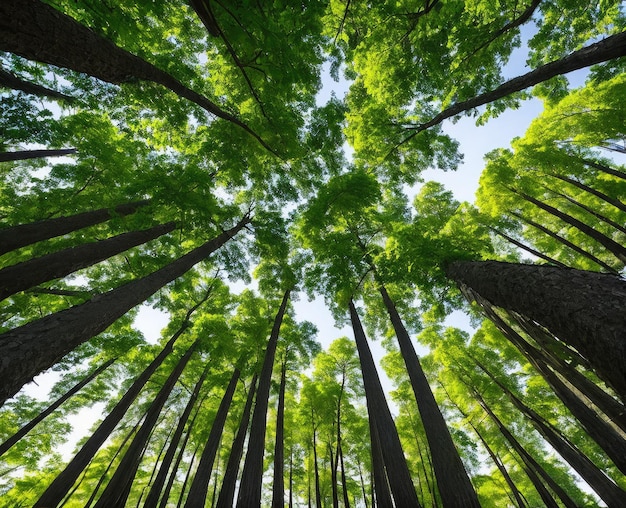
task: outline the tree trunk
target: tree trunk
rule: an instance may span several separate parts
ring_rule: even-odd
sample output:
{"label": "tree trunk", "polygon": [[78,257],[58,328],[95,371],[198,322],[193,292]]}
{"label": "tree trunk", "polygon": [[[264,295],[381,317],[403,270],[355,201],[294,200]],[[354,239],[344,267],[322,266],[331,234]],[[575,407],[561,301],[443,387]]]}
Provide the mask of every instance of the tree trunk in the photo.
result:
{"label": "tree trunk", "polygon": [[39,97],[52,99],[55,100],[61,100],[70,103],[74,102],[75,98],[66,95],[59,92],[31,82],[26,81],[5,70],[0,67],[0,86],[15,90],[19,90],[28,94],[35,95]]}
{"label": "tree trunk", "polygon": [[112,209],[106,208],[80,213],[75,215],[44,220],[31,223],[7,227],[0,230],[0,255],[37,242],[56,237],[90,226],[104,222],[117,215],[122,216],[133,214],[140,208],[149,204],[149,199],[116,206]]}
{"label": "tree trunk", "polygon": [[494,228],[489,228],[491,231],[500,236],[509,242],[527,252],[537,257],[546,261],[550,264],[557,266],[566,267],[567,265],[548,256],[516,240],[512,237]]}
{"label": "tree trunk", "polygon": [[81,381],[75,385],[46,409],[33,419],[22,427],[13,435],[0,445],[0,457],[5,453],[39,423],[44,419],[51,414],[67,400],[79,391],[117,360],[117,358],[112,358],[103,364],[86,377]]}
{"label": "tree trunk", "polygon": [[352,299],[349,304],[350,315],[360,360],[363,379],[368,408],[369,418],[374,420],[379,439],[390,488],[396,505],[401,506],[420,506],[417,496],[395,425],[387,403],[363,329]]}
{"label": "tree trunk", "polygon": [[200,445],[198,445],[194,450],[189,466],[186,472],[185,477],[181,489],[176,507],[177,508],[181,508],[184,499],[186,487],[189,481],[197,453]]}
{"label": "tree trunk", "polygon": [[497,261],[458,261],[450,263],[447,269],[447,276],[462,286],[466,286],[494,305],[520,314],[544,326],[560,339],[572,346],[588,360],[602,379],[610,385],[622,398],[626,398],[626,292],[626,281],[612,275],[557,267],[506,263]]}
{"label": "tree trunk", "polygon": [[186,87],[172,76],[140,58],[126,51],[75,20],[38,0],[4,0],[0,5],[0,50],[11,52],[28,59],[54,65],[90,75],[104,81],[116,84],[132,81],[133,79],[149,81],[159,84],[169,89],[179,96],[191,101],[217,117],[224,119],[242,128],[256,139],[267,149],[272,151],[259,136],[240,120],[200,94]]}
{"label": "tree trunk", "polygon": [[159,467],[159,470],[153,483],[152,483],[144,504],[144,508],[157,508],[168,473],[184,431],[186,425],[197,400],[201,388],[209,372],[210,365],[208,362],[196,384],[180,418],[162,462]]}
{"label": "tree trunk", "polygon": [[571,465],[606,504],[610,508],[616,508],[623,507],[623,502],[626,497],[626,493],[609,478],[587,457],[566,438],[554,430],[552,426],[533,410],[527,406],[514,394],[498,380],[481,364],[477,364],[503,391],[515,406],[519,410],[527,417],[538,431],[555,450]]}
{"label": "tree trunk", "polygon": [[35,504],[34,508],[44,508],[58,505],[76,480],[82,471],[95,455],[98,450],[124,416],[147,382],[152,375],[172,351],[176,341],[189,326],[189,320],[192,314],[208,297],[211,293],[207,292],[204,298],[193,307],[189,309],[181,326],[165,345],[163,349],[133,383],[118,403],[85,443],[80,450],[61,473],[57,476]]}
{"label": "tree trunk", "polygon": [[[383,455],[377,426],[374,418],[368,418],[370,435],[372,466],[371,475],[372,483],[372,505],[381,508],[393,508],[394,505],[387,475],[385,468]],[[370,406],[366,399],[368,411],[370,414]]]}
{"label": "tree trunk", "polygon": [[[9,152],[0,152],[0,162],[14,161],[50,157],[64,156],[74,154],[78,151],[74,148],[67,148],[69,149],[29,150]],[[2,75],[2,71],[0,69],[0,79]]]}
{"label": "tree trunk", "polygon": [[218,450],[224,426],[237,385],[240,374],[239,369],[234,370],[211,427],[211,430],[204,448],[193,480],[185,504],[185,508],[204,508],[209,486],[213,464]]}
{"label": "tree trunk", "polygon": [[276,429],[274,453],[274,462],[272,496],[272,508],[284,508],[284,422],[286,375],[286,358],[284,358],[281,367],[279,393],[276,422]]}
{"label": "tree trunk", "polygon": [[615,207],[623,212],[626,212],[626,204],[617,199],[607,195],[574,179],[573,178],[555,174],[552,174],[553,177],[570,184],[595,196],[609,203]]}
{"label": "tree trunk", "polygon": [[379,289],[396,334],[401,353],[404,360],[424,427],[432,458],[435,475],[444,508],[455,507],[462,508],[471,507],[480,508],[480,503],[452,439],[445,421],[440,411],[407,331],[384,285],[379,282]]}
{"label": "tree trunk", "polygon": [[333,508],[338,508],[339,504],[337,480],[337,469],[335,468],[335,464],[338,463],[338,458],[339,457],[335,458],[332,447],[332,445],[329,441],[328,448],[330,457],[331,471],[331,489]]}
{"label": "tree trunk", "polygon": [[343,453],[343,449],[340,442],[338,446],[338,450],[337,451],[340,463],[340,470],[342,486],[343,500],[344,504],[344,508],[350,508],[350,504],[348,488],[345,467]]}
{"label": "tree trunk", "polygon": [[315,426],[313,429],[313,446],[314,464],[315,486],[316,508],[322,508],[321,490],[317,452],[316,431]]}
{"label": "tree trunk", "polygon": [[573,158],[587,166],[591,167],[600,171],[618,178],[626,180],[626,173],[623,172],[591,160],[575,157]]}
{"label": "tree trunk", "polygon": [[472,98],[453,105],[442,111],[430,120],[413,128],[413,132],[400,143],[403,144],[421,132],[440,123],[444,120],[483,105],[490,103],[548,80],[556,76],[561,75],[599,63],[621,57],[626,55],[626,31],[604,39],[572,53],[560,59],[541,66],[534,70],[505,82],[493,90],[478,95]]}
{"label": "tree trunk", "polygon": [[250,419],[250,415],[256,391],[257,375],[255,372],[251,383],[242,415],[237,433],[232,445],[219,496],[217,502],[217,508],[232,508],[239,467],[243,453],[244,445]]}
{"label": "tree trunk", "polygon": [[7,267],[0,270],[0,300],[19,292],[28,289],[44,282],[66,276],[78,270],[95,264],[136,246],[157,238],[174,230],[177,225],[174,221],[144,230],[125,233],[103,240],[92,242],[52,253]]}
{"label": "tree trunk", "polygon": [[237,225],[169,264],[153,273],[101,295],[96,296],[87,302],[53,314],[4,333],[0,337],[0,402],[14,394],[36,375],[51,367],[72,350],[104,330],[133,307],[141,303],[165,285],[179,277],[220,247],[236,234],[250,220],[246,215]]}
{"label": "tree trunk", "polygon": [[266,350],[262,370],[260,374],[255,406],[252,418],[252,424],[246,457],[242,475],[237,503],[237,507],[244,508],[261,505],[261,493],[263,470],[263,461],[266,427],[266,421],[273,366],[280,328],[287,306],[291,290],[286,290],[281,304],[275,319]]}

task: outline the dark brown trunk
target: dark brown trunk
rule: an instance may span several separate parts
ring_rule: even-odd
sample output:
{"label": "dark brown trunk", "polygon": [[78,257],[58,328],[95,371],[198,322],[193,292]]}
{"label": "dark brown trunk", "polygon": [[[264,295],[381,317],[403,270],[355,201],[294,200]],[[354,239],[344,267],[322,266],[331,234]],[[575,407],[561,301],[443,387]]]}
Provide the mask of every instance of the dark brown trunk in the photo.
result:
{"label": "dark brown trunk", "polygon": [[33,419],[22,427],[12,436],[0,445],[0,457],[5,453],[39,423],[44,419],[51,414],[67,400],[70,398],[116,361],[117,358],[112,358],[103,364],[86,377],[81,381],[75,385],[46,409]]}
{"label": "dark brown trunk", "polygon": [[159,354],[133,383],[118,403],[85,443],[77,454],[61,473],[57,476],[35,504],[35,508],[42,508],[58,505],[79,476],[81,471],[87,466],[98,450],[124,416],[147,382],[152,375],[172,351],[176,341],[189,326],[189,320],[192,314],[209,296],[208,291],[204,298],[187,312],[182,325],[170,339]]}
{"label": "dark brown trunk", "polygon": [[263,366],[260,374],[255,407],[253,412],[249,443],[242,475],[237,503],[237,507],[244,508],[261,505],[261,493],[263,470],[263,461],[267,413],[273,366],[280,328],[287,306],[291,290],[286,290],[278,312],[275,318],[268,345],[266,349]]}
{"label": "dark brown trunk", "polygon": [[[29,150],[9,152],[0,152],[0,162],[14,161],[38,158],[53,157],[64,156],[74,154],[78,151],[74,148],[67,148],[69,149]],[[0,69],[0,78],[3,72]]]}
{"label": "dark brown trunk", "polygon": [[411,383],[425,431],[431,454],[435,475],[444,508],[455,507],[462,508],[471,507],[480,508],[480,503],[456,448],[444,419],[436,402],[410,338],[393,302],[389,296],[383,284],[379,284],[379,289],[392,323]]}
{"label": "dark brown trunk", "polygon": [[403,140],[400,144],[407,142],[419,133],[442,122],[442,121],[474,108],[490,103],[555,77],[599,63],[621,57],[626,55],[626,32],[622,32],[574,52],[560,59],[541,66],[534,70],[506,82],[491,91],[479,95],[451,106],[441,112],[432,119],[413,128],[413,132]]}
{"label": "dark brown trunk", "polygon": [[257,375],[255,372],[251,383],[235,440],[233,442],[222,482],[222,487],[217,502],[217,508],[232,508],[240,462],[243,455],[244,444],[248,429],[252,407],[256,391]]}
{"label": "dark brown trunk", "polygon": [[210,364],[207,364],[195,386],[179,420],[167,450],[160,465],[156,477],[152,483],[144,504],[144,508],[157,508],[158,502],[165,484],[170,467],[173,461],[179,444],[183,435],[184,430],[193,409],[196,403],[201,388],[209,372]]}
{"label": "dark brown trunk", "polygon": [[0,300],[19,292],[33,287],[50,280],[64,277],[80,269],[90,266],[115,255],[159,237],[174,230],[177,225],[174,221],[145,230],[128,232],[110,238],[73,247],[32,259],[4,268],[0,270]]}
{"label": "dark brown trunk", "polygon": [[13,395],[36,375],[51,367],[72,350],[96,335],[103,331],[132,308],[141,303],[165,285],[179,277],[220,247],[236,234],[249,220],[247,215],[235,226],[171,263],[151,274],[101,295],[96,296],[87,302],[53,314],[4,333],[0,337],[0,402]]}
{"label": "dark brown trunk", "polygon": [[374,420],[379,439],[388,480],[396,506],[420,506],[396,428],[386,400],[369,346],[353,301],[349,303],[350,316],[353,328],[360,361],[368,409],[369,418]]}
{"label": "dark brown trunk", "polygon": [[578,181],[573,178],[555,174],[552,174],[553,177],[570,184],[595,196],[609,203],[615,207],[623,212],[626,212],[626,204],[617,199],[607,195],[601,192]]}
{"label": "dark brown trunk", "polygon": [[185,504],[185,508],[203,508],[205,504],[214,461],[218,450],[224,426],[237,385],[239,379],[240,371],[235,369],[232,375],[213,422],[209,436],[203,450],[198,467],[190,488]]}
{"label": "dark brown trunk", "polygon": [[[371,477],[373,505],[380,508],[393,508],[394,504],[384,464],[384,460],[378,432],[375,420],[371,416],[368,420],[369,424],[372,464]],[[369,412],[369,404],[368,406],[368,414]]]}
{"label": "dark brown trunk", "polygon": [[180,492],[177,503],[176,508],[181,508],[183,501],[185,498],[185,494],[186,488],[191,476],[191,471],[193,470],[193,466],[200,446],[199,444],[194,450],[189,466],[186,472],[185,476]]}
{"label": "dark brown trunk", "polygon": [[345,467],[343,453],[343,449],[340,442],[338,448],[338,455],[340,463],[340,470],[342,486],[343,500],[344,504],[344,508],[350,508],[350,504],[346,473],[345,471]]}
{"label": "dark brown trunk", "polygon": [[286,380],[286,359],[283,359],[281,367],[279,392],[277,412],[274,454],[273,482],[272,493],[272,508],[284,508],[284,412]]}
{"label": "dark brown trunk", "polygon": [[338,508],[339,504],[337,480],[337,470],[335,467],[335,465],[338,461],[333,452],[333,448],[331,443],[329,441],[328,448],[330,457],[331,473],[331,489],[333,508]]}
{"label": "dark brown trunk", "polygon": [[5,70],[0,67],[0,86],[24,92],[28,94],[35,95],[39,97],[48,98],[56,100],[61,100],[70,103],[75,102],[74,98],[66,95],[59,92],[31,82],[24,80]]}
{"label": "dark brown trunk", "polygon": [[314,465],[315,487],[316,508],[322,508],[321,490],[320,483],[319,469],[317,452],[316,431],[315,426],[313,429],[313,445]]}
{"label": "dark brown trunk", "polygon": [[4,0],[0,5],[0,50],[11,52],[28,59],[54,65],[90,75],[107,82],[117,84],[131,81],[135,79],[149,81],[162,85],[180,96],[193,102],[215,116],[226,120],[242,128],[256,139],[267,149],[272,151],[259,136],[240,120],[222,109],[212,101],[185,86],[169,74],[140,58],[126,51],[75,20],[38,0]]}
{"label": "dark brown trunk", "polygon": [[75,215],[44,220],[36,222],[8,227],[0,230],[0,255],[34,243],[59,236],[90,226],[104,222],[117,215],[122,216],[133,214],[140,208],[149,204],[149,200],[144,200],[117,206],[113,208],[104,208],[88,212],[79,213]]}
{"label": "dark brown trunk", "polygon": [[626,281],[613,275],[549,266],[515,264],[496,261],[460,261],[450,263],[446,270],[448,276],[462,287],[466,286],[494,305],[520,314],[544,326],[560,339],[572,346],[588,360],[602,379],[610,385],[622,398],[626,398],[626,291]]}

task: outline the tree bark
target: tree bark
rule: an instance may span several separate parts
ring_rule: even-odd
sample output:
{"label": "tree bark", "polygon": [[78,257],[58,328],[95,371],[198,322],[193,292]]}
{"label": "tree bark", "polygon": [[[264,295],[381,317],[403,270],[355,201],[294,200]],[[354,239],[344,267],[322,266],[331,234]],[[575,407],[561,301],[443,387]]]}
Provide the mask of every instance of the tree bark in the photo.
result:
{"label": "tree bark", "polygon": [[447,276],[462,286],[466,286],[495,306],[516,312],[544,326],[560,339],[573,347],[589,361],[600,377],[612,387],[622,398],[626,398],[626,300],[626,281],[613,275],[549,266],[515,264],[496,261],[459,261],[450,263],[446,269]]}
{"label": "tree bark", "polygon": [[0,402],[14,394],[36,375],[49,368],[75,348],[103,331],[132,308],[141,303],[165,285],[182,275],[224,244],[250,221],[246,215],[237,225],[153,273],[101,295],[96,296],[87,302],[53,314],[4,333],[0,337]]}
{"label": "tree bark", "polygon": [[232,445],[227,465],[224,474],[222,485],[218,498],[216,508],[232,508],[240,462],[243,455],[244,444],[248,429],[253,402],[255,397],[257,380],[257,374],[255,373],[251,383],[242,415],[237,433]]}
{"label": "tree bark", "polygon": [[176,226],[175,222],[164,223],[146,230],[128,232],[102,240],[88,243],[66,249],[32,259],[4,268],[0,270],[0,301],[16,293],[33,287],[50,280],[64,277],[78,270],[95,264],[113,256],[166,234],[174,230]]}
{"label": "tree bark", "polygon": [[184,431],[186,425],[193,409],[197,401],[200,390],[209,372],[210,365],[208,362],[200,377],[195,385],[190,397],[179,420],[167,450],[159,467],[158,473],[152,483],[144,504],[144,508],[157,508],[168,473]]}
{"label": "tree bark", "polygon": [[316,508],[322,508],[321,489],[320,480],[317,451],[316,433],[316,429],[314,425],[313,430],[313,437],[312,435],[313,443],[314,466],[315,486]]}
{"label": "tree bark", "polygon": [[407,331],[395,306],[383,284],[379,282],[379,290],[393,326],[405,364],[424,427],[432,458],[435,475],[444,508],[454,507],[463,508],[470,507],[481,508],[478,498],[456,448],[444,419],[440,411]]}
{"label": "tree bark", "polygon": [[[14,161],[38,158],[53,157],[64,156],[74,154],[78,151],[74,148],[67,148],[69,149],[29,150],[9,152],[0,152],[0,162]],[[0,79],[2,75],[2,70],[0,70]]]}
{"label": "tree bark", "polygon": [[149,204],[150,200],[143,200],[121,205],[111,208],[104,208],[88,212],[79,213],[75,215],[44,220],[22,225],[11,226],[0,230],[0,255],[37,242],[63,235],[90,226],[104,222],[117,215],[124,216],[135,213],[139,208]]}
{"label": "tree bark", "polygon": [[50,64],[80,72],[114,84],[129,82],[134,79],[154,82],[166,87],[178,95],[193,102],[215,116],[226,120],[238,126],[250,134],[266,148],[272,150],[253,130],[240,120],[200,94],[188,88],[166,72],[117,46],[112,42],[50,6],[38,0],[4,0],[0,5],[0,50],[11,52],[28,59]]}
{"label": "tree bark", "polygon": [[273,366],[280,328],[287,306],[291,290],[286,290],[281,304],[275,319],[266,350],[262,369],[260,374],[255,406],[253,414],[248,449],[242,474],[237,502],[237,507],[244,508],[261,505],[261,493],[263,470],[263,461],[267,411]]}
{"label": "tree bark", "polygon": [[284,508],[284,427],[284,422],[286,377],[287,361],[284,357],[281,367],[279,392],[276,423],[276,430],[274,452],[274,464],[272,494],[272,508]]}
{"label": "tree bark", "polygon": [[33,508],[44,508],[58,505],[79,476],[81,471],[87,466],[98,450],[124,416],[147,382],[152,375],[172,351],[176,341],[185,331],[189,326],[189,320],[192,314],[209,296],[209,291],[204,298],[198,303],[188,310],[181,326],[172,336],[163,349],[133,383],[110,413],[93,433],[66,467],[53,481],[35,504]]}
{"label": "tree bark", "polygon": [[24,80],[5,70],[0,67],[0,86],[24,92],[28,94],[35,95],[39,97],[60,100],[70,103],[74,102],[75,98],[66,95],[59,92],[31,82]]}
{"label": "tree bark", "polygon": [[353,301],[351,300],[349,304],[350,315],[359,356],[368,408],[369,418],[374,420],[380,443],[384,464],[393,498],[397,506],[420,506],[396,428],[385,397],[369,346]]}
{"label": "tree bark", "polygon": [[66,401],[88,384],[117,360],[117,358],[112,358],[104,363],[90,374],[74,386],[52,404],[33,419],[23,426],[12,436],[0,445],[0,457],[5,453],[39,423],[44,419],[51,414]]}
{"label": "tree bark", "polygon": [[185,508],[203,508],[205,504],[213,466],[221,438],[224,426],[237,385],[240,374],[239,370],[235,369],[224,394],[212,425],[207,441],[205,445],[185,503]]}

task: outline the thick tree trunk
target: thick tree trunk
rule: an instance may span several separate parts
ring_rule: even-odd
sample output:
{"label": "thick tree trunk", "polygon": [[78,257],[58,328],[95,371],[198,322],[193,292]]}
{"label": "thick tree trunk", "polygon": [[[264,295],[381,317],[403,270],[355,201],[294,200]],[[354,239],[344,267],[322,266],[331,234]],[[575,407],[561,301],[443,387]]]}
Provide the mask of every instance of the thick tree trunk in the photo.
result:
{"label": "thick tree trunk", "polygon": [[448,276],[462,287],[466,286],[495,306],[516,312],[544,326],[561,340],[572,346],[588,360],[602,379],[610,385],[622,398],[626,398],[626,301],[626,281],[613,275],[549,266],[514,264],[495,261],[459,261],[450,263],[446,270]]}
{"label": "thick tree trunk", "polygon": [[149,199],[116,206],[114,209],[106,208],[80,213],[75,215],[44,220],[22,225],[11,226],[0,230],[0,255],[34,243],[59,236],[90,226],[104,222],[117,215],[124,216],[135,213],[140,207],[148,205]]}
{"label": "thick tree trunk", "polygon": [[284,508],[284,422],[286,375],[286,358],[284,358],[281,367],[279,392],[276,423],[276,428],[274,454],[274,465],[272,495],[272,508]]}
{"label": "thick tree trunk", "polygon": [[257,374],[255,373],[251,383],[242,415],[237,433],[233,442],[222,482],[222,487],[219,494],[216,507],[219,508],[232,508],[236,486],[239,467],[243,454],[245,439],[247,434],[253,402],[255,397],[257,380]]}
{"label": "thick tree trunk", "polygon": [[397,431],[384,394],[372,355],[353,301],[349,303],[350,316],[355,336],[355,340],[359,356],[368,408],[369,418],[374,420],[379,439],[390,488],[396,505],[401,506],[420,506]]}
{"label": "thick tree trunk", "polygon": [[119,84],[137,79],[154,82],[164,86],[180,96],[193,102],[215,116],[226,120],[242,128],[260,142],[266,149],[271,150],[259,136],[240,120],[200,94],[186,87],[172,76],[140,58],[126,51],[75,20],[38,0],[4,0],[0,5],[0,50],[11,52],[28,59],[50,64],[84,73],[110,83]]}
{"label": "thick tree trunk", "polygon": [[249,219],[246,215],[237,225],[155,272],[104,294],[96,296],[87,302],[53,314],[17,328],[0,335],[0,402],[13,395],[36,375],[51,367],[72,350],[103,331],[132,308],[141,303],[165,285],[179,277],[220,247],[248,223]]}
{"label": "thick tree trunk", "polygon": [[237,503],[237,507],[244,508],[261,505],[261,493],[263,470],[263,461],[267,413],[273,366],[280,328],[287,306],[291,290],[286,290],[281,304],[275,319],[266,350],[262,369],[260,374],[255,407],[253,412],[249,443],[242,475]]}
{"label": "thick tree trunk", "polygon": [[200,460],[185,503],[185,508],[203,508],[205,504],[213,466],[221,438],[224,426],[237,385],[240,374],[239,370],[235,369],[232,375],[212,424],[210,432],[202,453]]}
{"label": "thick tree trunk", "polygon": [[[74,148],[67,148],[69,149],[29,150],[9,152],[0,152],[0,162],[14,161],[38,158],[53,157],[64,156],[74,154],[78,151]],[[3,72],[0,69],[0,78]]]}
{"label": "thick tree trunk", "polygon": [[188,311],[182,325],[170,339],[163,349],[133,383],[113,409],[85,443],[77,454],[61,473],[57,476],[35,504],[35,508],[44,508],[58,505],[79,476],[81,471],[87,466],[98,450],[124,416],[147,382],[152,375],[172,351],[176,341],[189,326],[189,320],[192,314],[209,296],[209,291],[203,299]]}
{"label": "thick tree trunk", "polygon": [[572,53],[560,59],[541,66],[534,70],[506,82],[491,91],[487,92],[453,105],[442,111],[432,119],[413,128],[413,132],[401,143],[406,142],[419,133],[440,123],[444,120],[483,105],[490,103],[548,80],[556,76],[561,75],[599,63],[621,57],[626,55],[626,32],[622,32],[604,39]]}
{"label": "thick tree trunk", "polygon": [[0,300],[19,292],[33,287],[50,280],[64,277],[78,270],[92,265],[136,246],[157,238],[174,230],[177,225],[174,221],[145,230],[128,232],[107,239],[89,243],[62,250],[7,267],[0,270]]}
{"label": "thick tree trunk", "polygon": [[5,87],[10,89],[22,91],[28,94],[35,95],[39,97],[65,101],[66,102],[71,103],[75,101],[75,98],[66,95],[59,92],[34,83],[29,82],[24,80],[5,70],[0,67],[0,87]]}
{"label": "thick tree trunk", "polygon": [[455,507],[461,508],[480,507],[478,498],[456,448],[444,419],[440,411],[407,331],[384,285],[379,283],[379,288],[384,303],[391,320],[407,370],[423,424],[431,453],[435,475],[444,508]]}
{"label": "thick tree trunk", "polygon": [[610,479],[586,456],[572,443],[558,432],[536,412],[526,405],[514,394],[488,371],[484,365],[477,365],[502,389],[514,406],[526,416],[537,430],[556,451],[571,465],[606,504],[610,508],[616,508],[623,507],[623,502],[626,497],[626,491],[623,490]]}
{"label": "thick tree trunk", "polygon": [[12,436],[0,445],[0,457],[5,453],[39,423],[44,419],[51,414],[66,401],[88,384],[118,359],[112,358],[104,363],[81,381],[75,385],[46,409],[33,419],[22,427]]}
{"label": "thick tree trunk", "polygon": [[197,401],[200,390],[209,372],[210,365],[208,362],[203,371],[195,386],[179,420],[167,450],[160,465],[157,475],[152,483],[144,504],[144,508],[157,508],[158,503],[171,465],[182,437],[184,430],[193,409]]}

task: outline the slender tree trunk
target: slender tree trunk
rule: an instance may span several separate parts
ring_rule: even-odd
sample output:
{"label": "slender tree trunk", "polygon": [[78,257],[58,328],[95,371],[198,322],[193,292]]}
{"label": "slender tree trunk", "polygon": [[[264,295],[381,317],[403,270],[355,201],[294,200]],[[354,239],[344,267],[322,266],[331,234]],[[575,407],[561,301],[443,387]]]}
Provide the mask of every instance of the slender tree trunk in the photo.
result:
{"label": "slender tree trunk", "polygon": [[203,508],[205,504],[209,486],[213,464],[218,450],[224,426],[237,385],[240,374],[239,370],[235,369],[232,375],[213,422],[209,436],[203,450],[197,470],[192,482],[187,499],[185,503],[185,508]]}
{"label": "slender tree trunk", "polygon": [[293,508],[293,445],[290,449],[289,460],[289,499],[288,504],[289,508]]}
{"label": "slender tree trunk", "polygon": [[203,299],[198,303],[188,310],[182,325],[170,339],[159,354],[134,382],[114,408],[85,443],[80,450],[61,473],[57,476],[35,504],[34,508],[44,508],[58,505],[79,476],[81,471],[86,467],[101,446],[124,416],[147,382],[152,375],[172,351],[176,341],[189,326],[189,320],[192,314],[209,296],[210,292],[208,290]]}
{"label": "slender tree trunk", "polygon": [[338,458],[339,457],[335,458],[332,447],[332,445],[329,441],[328,448],[330,457],[331,471],[331,490],[332,496],[333,508],[338,508],[339,504],[337,486],[337,470],[335,467],[335,463],[338,463]]}
{"label": "slender tree trunk", "polygon": [[281,367],[279,393],[276,423],[276,429],[274,453],[274,465],[272,495],[272,508],[284,508],[284,422],[286,375],[286,356],[283,360]]}
{"label": "slender tree trunk", "polygon": [[185,478],[182,485],[176,508],[181,508],[184,498],[185,500],[185,495],[186,487],[189,481],[193,467],[200,445],[198,445],[195,449],[192,456],[189,466],[186,472]]}
{"label": "slender tree trunk", "polygon": [[555,77],[561,75],[599,63],[621,57],[626,55],[626,31],[604,39],[574,52],[559,60],[553,61],[523,75],[512,79],[504,83],[493,90],[476,96],[472,98],[453,105],[442,111],[430,120],[414,127],[412,132],[402,143],[406,142],[419,133],[440,123],[444,120],[483,105],[487,104]]}
{"label": "slender tree trunk", "polygon": [[384,395],[372,356],[358,315],[352,299],[349,304],[350,315],[360,360],[366,397],[368,404],[369,417],[374,420],[380,441],[384,463],[392,495],[397,506],[420,506],[417,496],[395,425]]}
{"label": "slender tree trunk", "polygon": [[3,87],[24,92],[28,94],[35,95],[39,97],[64,101],[70,103],[74,102],[75,98],[66,95],[59,92],[31,82],[22,79],[7,71],[0,67],[0,86]]}
{"label": "slender tree trunk", "polygon": [[191,395],[180,418],[171,440],[169,446],[159,467],[159,470],[147,496],[144,504],[144,508],[156,508],[167,478],[167,474],[174,459],[175,455],[186,425],[193,409],[197,401],[200,390],[209,372],[210,364],[207,363],[203,372],[195,385]]}
{"label": "slender tree trunk", "polygon": [[[371,472],[372,498],[372,505],[381,508],[393,508],[394,505],[385,467],[383,455],[377,426],[374,418],[370,416],[369,420],[369,425],[371,448],[372,468]],[[369,414],[370,412],[370,406],[366,399]]]}
{"label": "slender tree trunk", "polygon": [[92,211],[80,213],[75,215],[44,220],[31,223],[7,227],[0,230],[0,255],[37,242],[56,237],[84,228],[104,222],[117,215],[124,216],[134,214],[139,208],[149,204],[150,200],[143,200],[117,206],[113,208],[104,208]]}
{"label": "slender tree trunk", "polygon": [[531,254],[537,257],[546,261],[550,264],[557,266],[566,267],[566,265],[536,250],[531,247],[524,244],[516,240],[512,237],[494,228],[488,228],[492,231],[514,245]]}
{"label": "slender tree trunk", "polygon": [[[38,158],[55,157],[75,154],[78,151],[74,148],[70,148],[66,149],[52,149],[30,150],[7,152],[0,152],[0,162],[14,161]],[[0,80],[2,76],[2,72],[0,69]]]}
{"label": "slender tree trunk", "polygon": [[0,457],[5,453],[39,423],[44,419],[51,414],[66,401],[74,395],[117,360],[117,358],[112,358],[104,363],[81,381],[75,385],[46,409],[22,427],[12,436],[0,445]]}
{"label": "slender tree trunk", "polygon": [[291,290],[286,290],[281,304],[275,319],[266,351],[263,365],[259,380],[255,407],[253,412],[249,443],[242,475],[237,503],[237,507],[244,508],[261,505],[261,493],[263,470],[263,461],[267,411],[273,366],[280,328],[287,306]]}
{"label": "slender tree trunk", "polygon": [[344,508],[350,508],[350,504],[348,488],[343,453],[343,449],[340,442],[338,446],[338,451],[337,451],[339,458],[340,464],[340,468],[342,487],[343,496]]}
{"label": "slender tree trunk", "polygon": [[626,301],[626,281],[612,275],[557,267],[506,263],[497,261],[461,261],[451,263],[447,268],[447,275],[459,284],[470,288],[495,306],[519,313],[549,329],[555,336],[574,347],[592,364],[598,375],[614,389],[622,398],[626,398]]}
{"label": "slender tree trunk", "polygon": [[509,189],[513,192],[532,204],[558,218],[577,229],[597,242],[613,254],[624,264],[626,264],[626,248],[616,242],[612,239],[579,220],[527,194],[513,189]]}
{"label": "slender tree trunk", "polygon": [[363,496],[365,508],[369,508],[367,500],[367,494],[362,471],[361,464],[357,456],[357,465],[359,473],[361,488]]}
{"label": "slender tree trunk", "polygon": [[626,180],[626,173],[623,172],[591,160],[581,158],[573,157],[577,160],[587,166],[591,167],[600,171],[618,178]]}
{"label": "slender tree trunk", "polygon": [[456,507],[460,508],[481,507],[478,498],[452,439],[444,419],[440,411],[407,331],[384,285],[379,282],[379,288],[384,303],[391,320],[407,370],[428,441],[432,458],[435,475],[444,507]]}
{"label": "slender tree trunk", "polygon": [[584,184],[570,177],[554,174],[553,173],[553,177],[570,184],[595,196],[609,203],[615,207],[623,212],[626,212],[626,204],[617,199],[610,196]]}
{"label": "slender tree trunk", "polygon": [[0,402],[14,394],[36,375],[51,367],[72,350],[104,330],[133,307],[141,303],[165,285],[179,277],[219,248],[237,233],[249,220],[246,215],[237,225],[155,272],[125,285],[93,298],[87,302],[50,315],[0,335]]}
{"label": "slender tree trunk", "polygon": [[215,116],[226,120],[240,127],[250,134],[269,150],[263,140],[243,122],[200,94],[186,87],[172,76],[140,58],[126,51],[75,20],[38,0],[4,0],[0,5],[0,50],[17,54],[28,59],[46,63],[84,73],[110,83],[119,84],[135,79],[149,81],[162,85],[180,96],[193,102]]}
{"label": "slender tree trunk", "polygon": [[483,364],[477,364],[504,392],[518,410],[523,413],[546,440],[580,475],[607,505],[610,508],[616,508],[623,507],[623,502],[626,497],[626,493],[609,478],[587,457],[566,438],[554,430],[552,426],[533,410],[527,406],[514,394],[488,371]]}
{"label": "slender tree trunk", "polygon": [[0,300],[19,292],[53,279],[64,277],[78,270],[95,264],[127,250],[157,238],[174,230],[177,225],[174,221],[144,230],[125,233],[103,240],[92,242],[52,253],[10,266],[0,270]]}
{"label": "slender tree trunk", "polygon": [[319,470],[317,453],[316,430],[314,425],[313,430],[313,437],[312,435],[313,443],[314,469],[315,483],[315,488],[316,508],[322,508],[321,492]]}
{"label": "slender tree trunk", "polygon": [[237,433],[232,445],[227,465],[225,471],[220,492],[217,503],[217,508],[232,508],[239,467],[243,453],[245,438],[247,434],[253,402],[255,397],[257,380],[257,374],[255,373],[251,383],[242,415]]}

